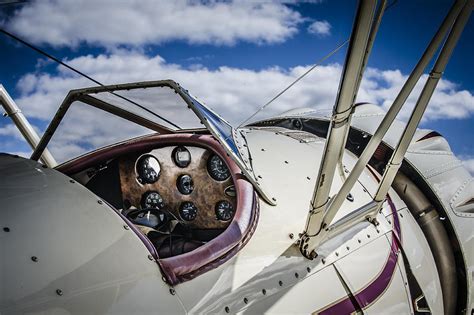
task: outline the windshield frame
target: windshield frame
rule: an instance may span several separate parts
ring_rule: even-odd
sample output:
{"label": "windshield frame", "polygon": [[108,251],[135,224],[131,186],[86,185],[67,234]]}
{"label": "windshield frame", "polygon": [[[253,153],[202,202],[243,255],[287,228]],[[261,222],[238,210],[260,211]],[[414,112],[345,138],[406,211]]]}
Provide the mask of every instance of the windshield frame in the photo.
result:
{"label": "windshield frame", "polygon": [[[112,85],[93,87],[71,90],[64,99],[47,128],[45,132],[30,158],[37,161],[41,156],[66,114],[72,104],[79,101],[83,104],[94,107],[132,122],[161,134],[165,134],[182,132],[186,129],[180,129],[174,130],[140,115],[109,103],[92,96],[95,94],[107,92],[113,92],[125,90],[139,89],[159,87],[168,87],[174,90],[184,101],[189,107],[193,103],[188,94],[184,93],[179,84],[172,80],[159,80],[157,81],[149,81],[130,83]],[[156,116],[166,122],[167,120],[158,115]],[[130,101],[131,106],[137,106],[137,105]]]}
{"label": "windshield frame", "polygon": [[[37,161],[43,153],[71,105],[78,101],[90,106],[94,107],[132,122],[161,134],[179,133],[188,132],[195,132],[196,128],[174,130],[124,108],[116,106],[108,102],[98,99],[92,95],[105,92],[113,93],[117,91],[140,89],[158,87],[168,87],[175,91],[184,101],[205,127],[221,144],[262,197],[270,204],[275,205],[276,203],[270,198],[266,194],[259,185],[254,173],[247,153],[242,151],[246,148],[246,141],[244,136],[224,119],[189,93],[186,89],[182,88],[178,83],[172,80],[162,80],[158,81],[149,81],[94,87],[71,90],[63,101],[30,158]],[[126,99],[130,104],[150,112],[165,122],[170,123],[170,121],[154,112],[130,100]],[[171,125],[178,127],[172,121]]]}

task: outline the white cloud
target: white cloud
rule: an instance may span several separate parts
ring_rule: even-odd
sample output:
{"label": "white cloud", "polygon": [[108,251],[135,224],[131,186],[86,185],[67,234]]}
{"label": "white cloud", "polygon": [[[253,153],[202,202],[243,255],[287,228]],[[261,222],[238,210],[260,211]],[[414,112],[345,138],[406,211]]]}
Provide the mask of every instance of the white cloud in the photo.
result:
{"label": "white cloud", "polygon": [[[159,56],[149,57],[138,52],[120,51],[110,55],[84,56],[67,61],[68,63],[104,83],[109,84],[149,80],[174,79],[232,123],[237,124],[247,117],[286,86],[307,70],[310,66],[302,66],[286,69],[276,67],[259,70],[253,70],[222,67],[212,70],[201,66],[186,68],[176,64],[168,63]],[[29,116],[46,121],[50,119],[69,90],[92,85],[89,81],[74,74],[59,66],[56,73],[32,73],[24,75],[17,85],[22,96],[16,100],[23,112]],[[67,129],[59,133],[56,139],[57,147],[51,148],[54,154],[76,154],[82,150],[80,146],[71,142],[74,137],[91,146],[99,146],[143,133],[142,129],[106,118],[92,111],[73,107],[74,112],[69,115]],[[256,118],[265,117],[298,107],[311,107],[317,109],[327,109],[333,106],[339,82],[341,68],[340,64],[329,64],[318,68],[292,88]],[[468,118],[474,114],[474,97],[467,91],[460,91],[455,83],[442,79],[425,115],[425,120]],[[359,90],[358,101],[367,101],[386,107],[390,105],[407,77],[398,70],[384,70],[369,68]],[[420,83],[408,100],[408,107],[412,107],[422,86]],[[173,112],[165,108],[158,108],[157,112],[166,117],[172,116]],[[406,119],[410,113],[408,108],[401,113],[401,119]]]}
{"label": "white cloud", "polygon": [[308,29],[307,29],[309,33],[314,34],[321,36],[327,36],[331,34],[331,25],[328,21],[324,20],[322,21],[316,21],[309,25]]}
{"label": "white cloud", "polygon": [[4,136],[13,137],[17,139],[23,139],[23,138],[20,132],[16,127],[16,126],[12,124],[8,124],[0,128],[0,136]]}
{"label": "white cloud", "polygon": [[296,33],[298,24],[304,20],[299,13],[281,3],[242,1],[221,2],[217,1],[163,1],[147,0],[125,1],[56,0],[44,0],[42,1],[33,1],[22,6],[7,22],[8,29],[37,44],[50,44],[54,46],[76,46],[83,42],[90,44],[111,47],[119,45],[131,45],[137,47],[144,44],[157,44],[173,40],[183,40],[190,43],[204,43],[224,45],[231,45],[238,41],[257,43],[277,43],[282,42]]}
{"label": "white cloud", "polygon": [[[442,119],[462,119],[467,118],[474,114],[474,97],[468,90],[460,90],[456,84],[443,78],[439,83],[431,99],[423,118],[423,122],[432,121]],[[386,110],[391,106],[395,98],[405,82],[408,76],[403,74],[398,70],[382,70],[369,68],[366,73],[358,96],[358,100],[371,102],[382,106]],[[408,98],[398,118],[402,120],[407,120],[428,77],[425,73],[421,78]]]}

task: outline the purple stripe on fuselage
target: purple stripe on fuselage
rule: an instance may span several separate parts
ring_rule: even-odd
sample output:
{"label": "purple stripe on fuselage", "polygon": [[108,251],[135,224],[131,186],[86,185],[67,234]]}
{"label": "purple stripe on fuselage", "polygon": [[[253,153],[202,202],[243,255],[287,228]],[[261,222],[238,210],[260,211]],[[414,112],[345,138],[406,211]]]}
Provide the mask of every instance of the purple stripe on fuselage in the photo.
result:
{"label": "purple stripe on fuselage", "polygon": [[[362,308],[366,307],[372,303],[386,290],[389,285],[395,271],[398,259],[398,251],[399,247],[395,237],[401,242],[401,233],[398,215],[394,204],[388,195],[387,200],[392,212],[393,220],[393,225],[391,247],[389,256],[380,274],[369,284],[359,292],[354,295],[359,307]],[[356,311],[356,307],[352,302],[349,297],[347,297],[339,302],[321,311],[320,314],[349,314]]]}

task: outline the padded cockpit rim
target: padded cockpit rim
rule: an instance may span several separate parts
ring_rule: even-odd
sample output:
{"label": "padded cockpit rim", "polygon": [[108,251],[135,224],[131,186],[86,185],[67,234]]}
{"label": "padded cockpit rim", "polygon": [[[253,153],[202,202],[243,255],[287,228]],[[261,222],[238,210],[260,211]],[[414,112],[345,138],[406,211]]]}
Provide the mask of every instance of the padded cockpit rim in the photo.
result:
{"label": "padded cockpit rim", "polygon": [[[220,143],[213,137],[209,135],[185,134],[167,134],[165,135],[153,135],[130,140],[105,148],[95,151],[59,166],[57,170],[68,175],[72,175],[85,169],[125,154],[140,151],[147,151],[169,145],[191,145],[203,147],[216,153],[225,161],[228,166],[236,188],[237,196],[237,208],[233,219],[225,231],[213,240],[190,252],[180,255],[163,259],[156,257],[156,251],[151,251],[161,268],[163,274],[169,284],[174,285],[191,279],[209,270],[216,268],[236,254],[249,240],[255,230],[258,217],[258,198],[252,186],[245,178],[236,164],[227,154]],[[142,238],[143,234],[138,236]]]}
{"label": "padded cockpit rim", "polygon": [[242,248],[246,245],[255,231],[257,224],[259,216],[259,210],[258,197],[255,191],[253,205],[254,211],[252,212],[253,216],[251,220],[252,224],[251,223],[250,229],[244,236],[241,241],[237,245],[222,256],[211,262],[197,269],[186,274],[181,275],[177,277],[178,283],[184,282],[192,279],[202,274],[219,266],[227,261],[231,258]]}

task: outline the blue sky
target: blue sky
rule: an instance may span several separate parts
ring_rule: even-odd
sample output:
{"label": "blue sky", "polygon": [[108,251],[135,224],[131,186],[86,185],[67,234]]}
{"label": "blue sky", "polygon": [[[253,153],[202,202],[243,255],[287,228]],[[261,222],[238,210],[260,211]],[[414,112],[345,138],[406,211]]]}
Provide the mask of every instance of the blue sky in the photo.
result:
{"label": "blue sky", "polygon": [[[349,37],[357,1],[317,1],[293,3],[269,2],[194,2],[118,1],[112,6],[111,1],[50,1],[35,1],[0,7],[0,22],[4,28],[29,41],[104,83],[119,83],[133,81],[170,78],[177,80],[231,121],[239,121],[250,114],[293,80],[306,69]],[[415,1],[399,0],[385,14],[369,62],[366,79],[362,85],[358,100],[369,101],[386,108],[391,102],[451,6],[451,1]],[[41,133],[69,89],[93,85],[67,70],[47,61],[35,52],[2,36],[0,42],[0,80]],[[474,80],[471,73],[474,68],[474,19],[471,18],[454,53],[443,78],[423,120],[422,127],[437,130],[447,138],[454,152],[465,161],[467,166],[474,170],[474,147],[469,139],[474,133]],[[301,106],[319,108],[332,108],[345,52],[345,47],[306,78],[279,101],[268,114]],[[0,122],[0,151],[23,153],[28,152],[28,147],[13,130],[10,120],[4,117]],[[77,136],[82,138],[101,137],[109,140],[108,129],[77,131]],[[57,152],[69,150],[71,155],[81,151],[66,139],[58,139]],[[412,105],[422,85],[419,85],[407,105]],[[406,108],[399,117],[405,120],[409,112]]]}

